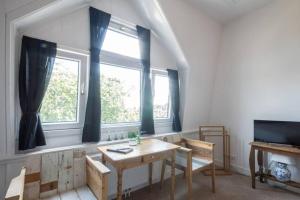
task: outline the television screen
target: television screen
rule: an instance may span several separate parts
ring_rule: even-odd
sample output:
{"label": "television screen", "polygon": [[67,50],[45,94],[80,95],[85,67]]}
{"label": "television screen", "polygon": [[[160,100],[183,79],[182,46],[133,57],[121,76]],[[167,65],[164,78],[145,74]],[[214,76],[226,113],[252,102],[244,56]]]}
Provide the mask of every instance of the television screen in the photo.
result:
{"label": "television screen", "polygon": [[254,140],[257,141],[270,143],[274,143],[291,145],[300,147],[300,122],[277,121],[258,120],[254,120]]}

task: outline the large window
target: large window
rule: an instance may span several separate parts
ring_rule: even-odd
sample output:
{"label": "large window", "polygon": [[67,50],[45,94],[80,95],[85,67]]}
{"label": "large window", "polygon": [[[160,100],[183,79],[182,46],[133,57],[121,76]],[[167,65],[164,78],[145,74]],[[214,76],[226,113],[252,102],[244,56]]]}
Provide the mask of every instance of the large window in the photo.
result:
{"label": "large window", "polygon": [[114,65],[101,64],[101,91],[102,123],[106,124],[119,123],[138,122],[140,119],[140,79],[141,71],[137,69],[113,66]]}
{"label": "large window", "polygon": [[61,128],[67,124],[70,128],[75,126],[79,126],[80,123],[82,123],[82,108],[84,104],[84,90],[87,59],[87,56],[71,52],[68,52],[59,50],[55,61],[50,81],[41,106],[40,112],[41,120],[46,129],[48,128],[52,129]]}
{"label": "large window", "polygon": [[[123,31],[128,29],[112,24],[107,32],[104,42],[101,54],[101,93],[102,115],[102,124],[135,123],[140,122],[141,100],[141,70],[142,72],[140,57],[139,42],[135,32],[129,31],[130,32]],[[157,121],[169,120],[170,116],[169,91],[169,83],[166,71],[158,70],[152,70],[153,96],[154,118]]]}
{"label": "large window", "polygon": [[[107,32],[102,50],[100,55],[100,77],[101,99],[101,123],[105,127],[116,126],[120,126],[131,123],[135,126],[139,124],[141,119],[141,80],[142,70],[140,58],[139,42],[135,31],[127,32],[113,24]],[[55,62],[49,85],[42,103],[40,114],[44,129],[46,130],[76,128],[82,128],[84,123],[87,95],[88,75],[88,56],[83,54],[73,52],[64,50],[59,50]],[[170,110],[169,83],[166,71],[152,69],[151,74],[153,94],[154,116],[155,121],[165,121],[170,119]]]}

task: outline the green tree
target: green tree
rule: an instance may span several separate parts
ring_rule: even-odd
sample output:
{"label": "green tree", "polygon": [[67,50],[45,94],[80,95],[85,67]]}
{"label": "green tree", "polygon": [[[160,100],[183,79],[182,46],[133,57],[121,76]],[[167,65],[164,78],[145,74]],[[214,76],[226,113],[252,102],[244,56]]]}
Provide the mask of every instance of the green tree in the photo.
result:
{"label": "green tree", "polygon": [[126,108],[126,106],[124,100],[129,97],[129,92],[125,90],[122,83],[119,79],[115,78],[106,77],[102,75],[101,76],[101,99],[102,119],[102,123],[106,123],[127,122],[138,121],[139,119],[139,109],[135,108]]}
{"label": "green tree", "polygon": [[42,122],[62,122],[75,121],[77,117],[78,91],[78,74],[71,73],[64,67],[57,63],[53,70],[50,82],[45,95],[40,112],[41,114],[41,118]]}

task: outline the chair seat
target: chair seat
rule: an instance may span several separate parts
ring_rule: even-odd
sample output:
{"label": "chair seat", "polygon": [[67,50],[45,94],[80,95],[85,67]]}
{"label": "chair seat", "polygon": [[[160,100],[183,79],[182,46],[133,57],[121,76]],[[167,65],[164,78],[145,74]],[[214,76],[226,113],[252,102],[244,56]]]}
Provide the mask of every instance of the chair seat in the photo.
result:
{"label": "chair seat", "polygon": [[[199,169],[209,166],[211,163],[212,165],[212,161],[204,158],[196,157],[193,156],[192,159],[192,169],[193,171]],[[176,158],[176,164],[186,167],[187,167],[187,159],[185,154],[177,153]]]}

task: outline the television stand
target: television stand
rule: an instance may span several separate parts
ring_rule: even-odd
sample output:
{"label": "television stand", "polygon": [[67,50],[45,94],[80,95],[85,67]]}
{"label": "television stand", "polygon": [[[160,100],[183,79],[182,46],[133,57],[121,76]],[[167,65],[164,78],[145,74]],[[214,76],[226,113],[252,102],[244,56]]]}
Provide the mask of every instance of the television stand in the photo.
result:
{"label": "television stand", "polygon": [[[249,158],[249,162],[251,177],[252,183],[252,187],[254,190],[256,186],[255,181],[256,177],[259,177],[259,179],[261,183],[265,183],[267,181],[265,180],[270,180],[291,186],[293,187],[300,188],[300,183],[292,181],[284,182],[279,181],[273,176],[268,172],[269,173],[264,173],[263,164],[263,154],[264,152],[277,154],[300,158],[300,149],[298,148],[293,147],[284,145],[277,145],[261,142],[252,142],[250,143],[251,147]],[[259,168],[258,172],[255,171],[256,162],[255,159],[255,151],[257,151],[257,160]]]}

